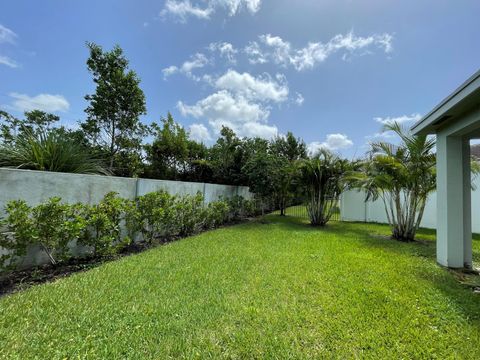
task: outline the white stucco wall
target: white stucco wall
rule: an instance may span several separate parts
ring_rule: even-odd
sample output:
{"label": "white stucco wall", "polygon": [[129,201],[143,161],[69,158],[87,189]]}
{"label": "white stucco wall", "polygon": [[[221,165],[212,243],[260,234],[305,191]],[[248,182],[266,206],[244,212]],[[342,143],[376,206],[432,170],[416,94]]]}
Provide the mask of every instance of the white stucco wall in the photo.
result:
{"label": "white stucco wall", "polygon": [[[23,199],[30,205],[36,205],[52,197],[57,196],[67,203],[82,203],[93,204],[98,203],[108,192],[115,191],[122,197],[128,199],[133,199],[137,196],[141,196],[153,191],[164,190],[171,194],[186,195],[194,195],[198,192],[203,193],[206,204],[221,198],[228,198],[238,194],[249,199],[253,197],[248,187],[173,181],[111,177],[95,175],[86,175],[23,170],[0,168],[0,217],[5,216],[4,207],[11,200]],[[37,248],[33,247],[28,251],[27,257],[20,263],[24,267],[42,264],[48,261],[44,253]],[[73,253],[77,254],[82,250],[71,244]],[[5,251],[0,248],[0,255]]]}
{"label": "white stucco wall", "polygon": [[[356,190],[349,190],[342,194],[341,213],[341,217],[342,221],[351,221],[387,223],[387,220],[384,206],[381,200],[365,202],[365,192]],[[435,229],[437,224],[436,207],[436,201],[437,195],[434,191],[429,197],[421,223],[421,227]],[[472,231],[476,233],[480,233],[480,177],[474,180],[474,184],[477,190],[472,191]]]}

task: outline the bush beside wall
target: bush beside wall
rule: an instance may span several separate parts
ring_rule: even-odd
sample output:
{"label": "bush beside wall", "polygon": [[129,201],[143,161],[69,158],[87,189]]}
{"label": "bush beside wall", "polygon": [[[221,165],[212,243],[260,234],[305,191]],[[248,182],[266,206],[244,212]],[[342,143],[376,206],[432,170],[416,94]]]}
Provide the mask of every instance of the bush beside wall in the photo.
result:
{"label": "bush beside wall", "polygon": [[247,200],[239,196],[212,202],[205,206],[203,194],[176,196],[163,191],[157,191],[139,197],[135,200],[124,199],[114,192],[109,193],[96,205],[62,203],[61,198],[55,196],[36,206],[29,206],[24,200],[15,200],[8,202],[5,208],[6,215],[1,221],[0,246],[7,251],[0,258],[0,270],[14,270],[27,253],[27,249],[32,246],[38,246],[47,256],[52,265],[73,257],[72,245],[82,245],[86,250],[82,256],[91,257],[104,257],[113,255],[134,242],[140,242],[149,245],[195,234],[203,230],[211,229],[252,216],[258,215],[259,211],[254,200]]}

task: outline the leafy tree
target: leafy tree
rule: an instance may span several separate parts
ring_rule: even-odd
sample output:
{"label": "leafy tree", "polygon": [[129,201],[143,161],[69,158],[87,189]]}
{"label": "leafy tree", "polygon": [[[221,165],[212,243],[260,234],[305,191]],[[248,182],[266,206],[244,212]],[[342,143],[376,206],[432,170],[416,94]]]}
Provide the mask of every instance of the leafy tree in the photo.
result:
{"label": "leafy tree", "polygon": [[27,132],[30,133],[37,134],[43,131],[50,130],[54,124],[58,122],[61,119],[56,115],[44,112],[45,111],[35,110],[29,111],[24,113],[25,117],[24,119],[19,119],[4,111],[0,110],[0,122],[1,120],[0,129],[1,139],[3,143],[12,143],[16,137]]}
{"label": "leafy tree", "polygon": [[400,137],[401,141],[400,145],[384,142],[375,142],[371,144],[370,158],[365,161],[360,171],[354,172],[351,178],[353,185],[364,189],[367,194],[367,201],[381,199],[384,205],[388,221],[392,229],[392,238],[403,241],[413,241],[420,225],[428,196],[436,188],[436,174],[435,170],[436,160],[433,150],[435,146],[435,140],[426,136],[414,136],[396,123],[385,125],[384,131],[392,131]]}
{"label": "leafy tree", "polygon": [[260,197],[264,206],[262,208],[266,205],[275,206],[280,209],[281,216],[285,215],[285,210],[288,205],[292,193],[291,188],[293,178],[294,178],[296,169],[294,165],[286,159],[269,152],[258,152],[248,159],[242,170],[248,178],[248,184],[253,192]]}
{"label": "leafy tree", "polygon": [[13,143],[8,143],[0,144],[0,167],[11,167],[15,168],[59,172],[93,174],[98,174],[109,175],[108,170],[104,168],[102,161],[93,155],[80,143],[59,131],[52,131],[48,132],[44,130],[34,133],[27,130],[15,137]]}
{"label": "leafy tree", "polygon": [[299,180],[303,186],[307,199],[307,209],[310,219],[311,226],[323,226],[327,224],[337,207],[337,202],[340,195],[346,187],[345,176],[350,169],[351,165],[348,160],[342,159],[336,155],[322,148],[314,158],[304,160],[300,163],[299,170],[300,173]]}
{"label": "leafy tree", "polygon": [[244,156],[244,150],[242,147],[243,143],[242,140],[237,137],[233,130],[227,127],[222,127],[221,134],[216,143],[211,150],[211,162],[214,174],[215,181],[221,183],[235,185],[241,185],[246,184],[247,180],[242,170],[245,163]]}
{"label": "leafy tree", "polygon": [[195,141],[189,140],[187,145],[188,147],[188,153],[185,166],[184,172],[182,178],[187,181],[208,182],[213,182],[213,170],[210,159],[209,161],[210,153],[209,149],[203,143],[199,143]]}
{"label": "leafy tree", "polygon": [[286,136],[278,136],[272,141],[271,146],[272,152],[279,156],[283,157],[292,162],[302,159],[307,159],[307,154],[306,145],[302,139],[296,137],[289,131]]}
{"label": "leafy tree", "polygon": [[162,126],[153,123],[151,127],[154,139],[151,145],[146,146],[147,158],[152,166],[150,172],[153,176],[165,179],[172,179],[177,180],[185,169],[185,163],[188,157],[189,145],[188,135],[184,128],[179,124],[175,122],[171,113],[168,113],[167,118],[161,120]]}
{"label": "leafy tree", "polygon": [[[93,76],[93,80],[96,85],[95,93],[84,97],[90,103],[86,110],[87,120],[80,125],[92,145],[100,147],[105,153],[107,157],[110,171],[115,172],[119,170],[122,175],[134,175],[136,168],[121,168],[129,165],[133,156],[140,157],[142,141],[147,132],[147,127],[140,122],[140,116],[146,113],[145,96],[139,86],[140,80],[134,71],[128,69],[128,61],[124,56],[121,48],[117,45],[110,51],[105,52],[100,46],[93,43],[87,43],[91,55],[87,61],[87,67]],[[120,159],[128,159],[127,163]]]}

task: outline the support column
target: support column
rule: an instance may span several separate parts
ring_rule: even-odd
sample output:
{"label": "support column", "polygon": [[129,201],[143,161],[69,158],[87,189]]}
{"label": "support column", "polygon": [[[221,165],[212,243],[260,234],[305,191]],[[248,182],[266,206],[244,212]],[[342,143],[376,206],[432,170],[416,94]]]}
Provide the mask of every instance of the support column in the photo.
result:
{"label": "support column", "polygon": [[469,140],[461,137],[447,136],[440,133],[437,137],[437,260],[440,265],[454,268],[472,267],[471,202],[470,146]]}

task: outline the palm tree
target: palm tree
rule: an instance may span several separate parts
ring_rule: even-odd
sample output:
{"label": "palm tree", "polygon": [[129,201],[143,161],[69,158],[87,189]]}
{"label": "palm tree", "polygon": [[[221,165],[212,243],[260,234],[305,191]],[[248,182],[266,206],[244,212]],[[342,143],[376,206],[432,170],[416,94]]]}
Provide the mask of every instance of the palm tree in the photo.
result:
{"label": "palm tree", "polygon": [[355,172],[349,177],[354,186],[365,189],[367,196],[366,201],[381,199],[384,205],[388,221],[392,229],[392,238],[403,241],[413,241],[420,225],[428,196],[436,188],[436,174],[435,170],[436,160],[433,150],[435,146],[435,140],[423,135],[417,136],[413,135],[397,123],[386,124],[383,131],[392,131],[401,138],[401,145],[384,142],[375,142],[370,144],[369,159],[365,161],[360,171]]}
{"label": "palm tree", "polygon": [[49,130],[42,130],[37,133],[26,131],[16,137],[12,143],[4,143],[0,145],[0,167],[8,167],[20,169],[40,170],[45,171],[90,174],[97,174],[108,175],[110,174],[103,165],[101,160],[94,156],[81,144],[77,143],[74,139],[67,136],[61,132]]}
{"label": "palm tree", "polygon": [[316,156],[310,159],[304,160],[300,163],[299,172],[300,173],[299,180],[304,189],[307,199],[307,209],[309,216],[311,225],[316,226],[324,226],[327,224],[337,207],[338,198],[345,188],[344,176],[351,167],[350,162],[326,150],[323,149],[318,152]]}

